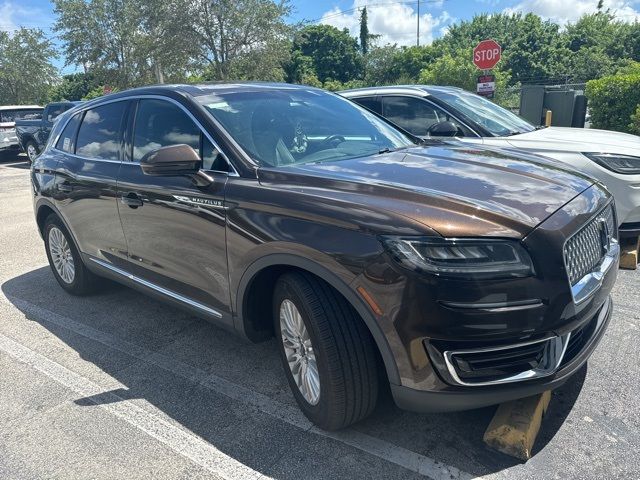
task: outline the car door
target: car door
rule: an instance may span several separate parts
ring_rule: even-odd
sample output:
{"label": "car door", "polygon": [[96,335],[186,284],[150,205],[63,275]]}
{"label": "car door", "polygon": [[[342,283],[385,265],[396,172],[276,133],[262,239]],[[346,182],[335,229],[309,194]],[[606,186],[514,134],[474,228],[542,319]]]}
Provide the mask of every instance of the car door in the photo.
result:
{"label": "car door", "polygon": [[57,163],[55,181],[55,203],[67,225],[71,230],[81,252],[95,259],[104,260],[114,264],[120,264],[126,260],[127,248],[118,213],[116,185],[116,181],[121,162],[123,131],[128,113],[129,101],[121,100],[100,105],[78,113],[70,118],[56,141],[55,148],[61,160]]}
{"label": "car door", "polygon": [[[130,126],[131,135],[127,145],[129,160],[123,163],[118,181],[119,211],[128,246],[129,271],[163,293],[224,320],[229,320],[229,291],[226,252],[224,191],[230,166],[211,139],[184,106],[171,98],[140,98],[137,103],[135,116]],[[152,176],[144,174],[140,166],[140,160],[145,154],[158,148],[177,144],[188,144],[199,153],[203,162],[202,167],[213,180],[208,186],[198,186],[189,176]]]}

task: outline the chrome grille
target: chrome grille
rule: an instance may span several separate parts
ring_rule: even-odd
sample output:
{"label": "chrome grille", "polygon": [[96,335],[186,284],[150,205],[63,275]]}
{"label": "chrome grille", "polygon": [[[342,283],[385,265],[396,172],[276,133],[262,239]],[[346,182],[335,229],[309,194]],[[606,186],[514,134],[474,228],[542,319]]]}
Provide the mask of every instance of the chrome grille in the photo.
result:
{"label": "chrome grille", "polygon": [[[602,260],[605,255],[610,242],[615,235],[616,229],[612,205],[610,205],[593,219],[577,233],[566,242],[564,249],[564,257],[565,263],[571,286],[575,285],[582,278],[593,270]],[[602,220],[604,220],[607,226],[608,235],[603,236],[603,230]]]}

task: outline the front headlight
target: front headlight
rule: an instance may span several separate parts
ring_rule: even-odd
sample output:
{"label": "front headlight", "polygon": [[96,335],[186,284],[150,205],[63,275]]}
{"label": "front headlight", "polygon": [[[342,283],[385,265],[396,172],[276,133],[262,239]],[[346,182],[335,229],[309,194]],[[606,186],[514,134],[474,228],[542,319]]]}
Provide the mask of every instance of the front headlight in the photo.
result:
{"label": "front headlight", "polygon": [[386,248],[397,261],[405,267],[418,272],[426,272],[437,275],[473,279],[493,279],[502,278],[525,277],[533,274],[534,270],[530,257],[525,249],[515,241],[492,239],[454,239],[423,237],[404,237],[384,236],[382,240]]}
{"label": "front headlight", "polygon": [[583,155],[607,169],[620,174],[640,174],[640,157],[620,154],[598,153],[583,153]]}

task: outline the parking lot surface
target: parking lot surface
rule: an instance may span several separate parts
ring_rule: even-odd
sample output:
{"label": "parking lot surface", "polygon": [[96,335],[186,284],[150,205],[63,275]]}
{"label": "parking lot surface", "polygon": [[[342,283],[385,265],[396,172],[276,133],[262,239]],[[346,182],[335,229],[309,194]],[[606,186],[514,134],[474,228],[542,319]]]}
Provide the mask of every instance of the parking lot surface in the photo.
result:
{"label": "parking lot surface", "polygon": [[234,479],[367,478],[401,479],[420,478],[446,479],[469,478],[640,479],[640,293],[640,271],[621,271],[614,291],[615,313],[604,339],[584,369],[553,395],[531,460],[524,463],[487,449],[481,439],[496,407],[460,413],[422,415],[400,411],[386,395],[372,417],[343,432],[331,433],[314,428],[297,409],[285,379],[274,341],[252,345],[197,318],[124,287],[110,286],[102,294],[81,298],[68,296],[57,284],[47,264],[45,252],[32,213],[28,165],[22,159],[0,162],[0,479],[221,478]]}

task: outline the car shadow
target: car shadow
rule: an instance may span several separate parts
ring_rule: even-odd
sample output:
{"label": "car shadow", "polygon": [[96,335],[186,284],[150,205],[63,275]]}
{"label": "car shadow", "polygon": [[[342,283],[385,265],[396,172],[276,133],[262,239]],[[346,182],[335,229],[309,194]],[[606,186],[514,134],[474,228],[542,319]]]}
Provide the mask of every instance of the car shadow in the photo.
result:
{"label": "car shadow", "polygon": [[[74,297],[67,294],[57,285],[49,267],[42,267],[5,281],[0,287],[10,302],[24,314],[27,320],[40,324],[77,353],[121,384],[119,388],[91,397],[76,399],[76,404],[82,406],[108,403],[130,399],[143,399],[222,452],[255,470],[275,478],[298,478],[302,473],[290,465],[285,469],[274,471],[265,459],[280,457],[294,445],[303,464],[310,453],[304,450],[316,448],[316,454],[325,455],[326,446],[309,446],[309,442],[301,440],[306,431],[221,394],[203,384],[195,372],[205,372],[248,390],[270,398],[290,408],[295,406],[278,358],[274,341],[253,345],[204,321],[132,290],[111,284],[104,292],[90,297]],[[400,410],[393,403],[389,391],[385,389],[374,415],[352,428],[477,476],[498,472],[522,462],[486,448],[482,440],[483,434],[496,407],[446,414],[417,414]],[[579,395],[585,379],[586,367],[554,394],[535,449],[536,454],[549,443],[563,424]],[[169,372],[152,361],[145,361],[148,352],[158,352],[173,363],[190,367],[184,374],[176,375],[176,368]],[[96,340],[102,333],[131,345],[131,351],[115,350]],[[131,355],[137,349],[144,349],[144,355]],[[335,472],[336,478],[345,477],[345,471]],[[319,479],[328,476],[326,472],[318,471]],[[87,338],[87,331],[94,332],[94,338]]]}
{"label": "car shadow", "polygon": [[12,152],[0,152],[0,165],[6,167],[26,170],[30,169],[30,164],[25,154],[18,153]]}

